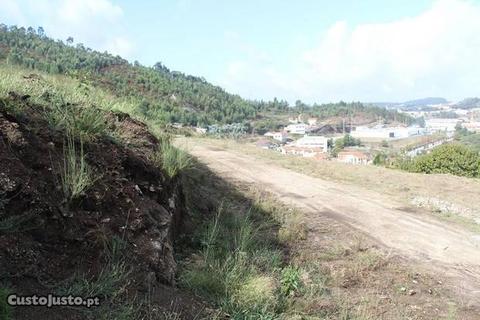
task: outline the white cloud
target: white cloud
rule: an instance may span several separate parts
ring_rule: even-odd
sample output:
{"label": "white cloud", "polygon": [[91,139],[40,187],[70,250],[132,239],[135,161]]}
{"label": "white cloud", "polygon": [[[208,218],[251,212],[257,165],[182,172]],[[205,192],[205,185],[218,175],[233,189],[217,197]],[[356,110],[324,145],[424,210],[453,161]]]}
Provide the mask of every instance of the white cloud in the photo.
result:
{"label": "white cloud", "polygon": [[[376,100],[400,100],[425,96],[445,96],[453,99],[480,94],[480,64],[478,60],[480,52],[480,5],[469,1],[450,0],[439,0],[429,9],[420,15],[387,23],[363,24],[352,27],[345,21],[339,21],[332,25],[320,38],[318,42],[305,52],[298,52],[289,62],[290,68],[275,68],[253,59],[235,62],[242,67],[243,72],[229,73],[224,80],[229,89],[245,94],[270,98],[274,95],[291,99],[300,98],[310,101],[355,100],[371,101]],[[253,93],[253,86],[264,88],[264,92]]]}
{"label": "white cloud", "polygon": [[[23,25],[26,21],[18,4],[15,0],[0,0],[0,7],[2,8],[3,14],[7,17],[4,17],[10,21],[17,21],[16,23]],[[7,20],[3,20],[7,22],[9,22]]]}
{"label": "white cloud", "polygon": [[42,26],[50,37],[64,40],[71,35],[77,43],[81,43],[100,51],[106,50],[115,54],[119,54],[127,58],[131,58],[133,46],[130,40],[125,35],[125,28],[122,22],[124,13],[121,7],[108,0],[21,0],[14,2],[10,0],[0,0],[2,9],[6,3],[7,10],[0,12],[0,20],[5,21],[9,24],[14,24],[26,26]]}
{"label": "white cloud", "polygon": [[123,37],[119,36],[112,39],[106,43],[105,48],[110,53],[119,55],[123,57],[130,57],[133,50],[133,46],[131,42],[127,39]]}
{"label": "white cloud", "polygon": [[123,9],[107,0],[65,0],[67,1],[62,1],[57,11],[60,18],[71,23],[81,23],[85,21],[85,19],[90,19],[98,17],[102,19],[105,19],[110,22],[114,22],[123,15]]}

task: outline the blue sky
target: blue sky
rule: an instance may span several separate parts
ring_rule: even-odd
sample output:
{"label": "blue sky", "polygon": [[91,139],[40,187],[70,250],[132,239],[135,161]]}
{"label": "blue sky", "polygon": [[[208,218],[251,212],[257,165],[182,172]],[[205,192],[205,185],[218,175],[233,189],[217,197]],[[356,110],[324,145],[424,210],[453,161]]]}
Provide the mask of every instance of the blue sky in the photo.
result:
{"label": "blue sky", "polygon": [[270,99],[275,96],[293,101],[299,99],[309,102],[323,102],[343,100],[382,101],[399,101],[428,96],[442,96],[454,100],[467,96],[480,95],[480,65],[477,61],[480,54],[480,2],[465,0],[433,0],[390,1],[370,0],[316,1],[245,0],[241,1],[187,0],[156,1],[75,0],[0,0],[0,22],[28,26],[42,26],[51,37],[63,39],[71,35],[77,41],[98,50],[107,50],[147,65],[160,61],[173,70],[204,77],[209,81],[248,98]]}

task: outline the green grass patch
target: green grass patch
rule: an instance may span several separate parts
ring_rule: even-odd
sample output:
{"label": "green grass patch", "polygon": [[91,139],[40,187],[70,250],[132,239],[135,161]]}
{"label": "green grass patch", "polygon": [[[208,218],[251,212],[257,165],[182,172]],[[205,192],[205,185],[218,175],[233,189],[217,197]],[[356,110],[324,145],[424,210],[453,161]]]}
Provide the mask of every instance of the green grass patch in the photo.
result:
{"label": "green grass patch", "polygon": [[201,240],[202,248],[198,254],[193,255],[180,274],[180,285],[189,289],[196,293],[205,297],[220,308],[234,319],[273,319],[277,309],[280,295],[278,275],[281,262],[281,253],[267,242],[259,241],[261,237],[257,228],[249,213],[237,216],[227,209],[221,209],[214,220],[203,228]]}
{"label": "green grass patch", "polygon": [[151,156],[151,160],[154,164],[163,169],[169,178],[173,178],[177,176],[182,172],[189,169],[193,167],[193,162],[191,156],[186,152],[176,147],[171,144],[168,138],[160,139],[160,148],[155,152]]}

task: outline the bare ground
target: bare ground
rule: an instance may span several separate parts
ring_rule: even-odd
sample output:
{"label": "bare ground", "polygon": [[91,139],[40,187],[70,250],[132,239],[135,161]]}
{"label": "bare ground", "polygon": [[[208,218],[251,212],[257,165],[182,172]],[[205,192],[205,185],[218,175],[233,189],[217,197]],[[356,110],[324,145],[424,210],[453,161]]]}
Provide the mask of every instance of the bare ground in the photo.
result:
{"label": "bare ground", "polygon": [[303,210],[310,230],[321,230],[326,217],[363,233],[379,246],[420,269],[429,270],[442,278],[463,304],[477,309],[480,305],[480,236],[459,226],[447,223],[418,210],[412,210],[390,195],[351,184],[316,178],[268,163],[250,155],[243,155],[203,143],[197,143],[190,147],[190,152],[223,177],[243,183],[248,183],[267,190],[277,196],[284,203],[293,205]]}

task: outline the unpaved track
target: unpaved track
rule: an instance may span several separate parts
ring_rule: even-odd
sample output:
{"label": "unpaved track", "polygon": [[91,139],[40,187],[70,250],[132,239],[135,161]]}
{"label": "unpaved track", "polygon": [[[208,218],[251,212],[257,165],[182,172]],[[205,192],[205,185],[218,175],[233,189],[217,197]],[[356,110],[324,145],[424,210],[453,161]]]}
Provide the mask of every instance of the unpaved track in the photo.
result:
{"label": "unpaved track", "polygon": [[385,248],[411,261],[452,278],[458,292],[468,299],[465,303],[480,305],[480,236],[456,226],[450,225],[427,215],[409,211],[396,202],[381,194],[350,185],[315,178],[280,167],[268,164],[254,157],[204,145],[197,145],[189,148],[190,152],[222,177],[229,179],[253,184],[274,194],[282,201],[300,208],[305,212],[308,224],[314,225],[316,216],[323,214],[342,222],[368,235]]}

